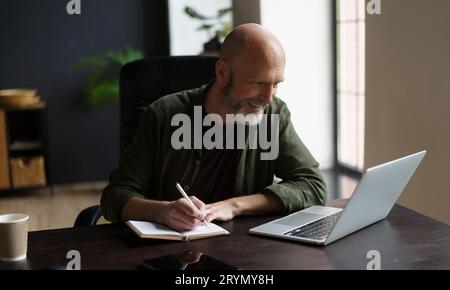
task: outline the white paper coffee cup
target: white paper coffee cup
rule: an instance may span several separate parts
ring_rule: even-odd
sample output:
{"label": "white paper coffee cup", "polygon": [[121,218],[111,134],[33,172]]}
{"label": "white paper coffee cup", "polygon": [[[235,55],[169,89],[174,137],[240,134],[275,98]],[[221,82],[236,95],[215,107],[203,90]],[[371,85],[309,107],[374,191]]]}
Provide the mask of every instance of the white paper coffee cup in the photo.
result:
{"label": "white paper coffee cup", "polygon": [[13,262],[22,260],[26,258],[27,251],[28,237],[28,224],[29,216],[22,214],[5,214],[0,216],[0,260],[6,262]]}

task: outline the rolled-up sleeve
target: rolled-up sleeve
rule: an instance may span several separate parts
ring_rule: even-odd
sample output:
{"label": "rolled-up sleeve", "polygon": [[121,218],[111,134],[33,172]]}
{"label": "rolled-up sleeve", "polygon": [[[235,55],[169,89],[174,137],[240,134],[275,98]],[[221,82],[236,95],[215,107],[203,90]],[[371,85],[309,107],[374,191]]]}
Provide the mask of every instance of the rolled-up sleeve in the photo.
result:
{"label": "rolled-up sleeve", "polygon": [[287,214],[314,205],[324,205],[327,199],[326,184],[319,170],[319,164],[314,158],[310,152],[300,139],[295,131],[290,119],[290,113],[285,105],[281,112],[283,116],[280,123],[279,144],[280,146],[279,155],[276,161],[275,170],[275,175],[283,181],[272,184],[264,189],[263,192],[275,194],[281,200]]}
{"label": "rolled-up sleeve", "polygon": [[153,170],[153,163],[155,148],[155,140],[151,137],[153,133],[154,115],[150,107],[143,114],[135,135],[131,143],[125,151],[117,168],[113,170],[110,176],[108,185],[103,191],[101,201],[102,215],[108,220],[112,222],[120,221],[122,209],[131,197],[143,197],[150,185],[150,180]]}

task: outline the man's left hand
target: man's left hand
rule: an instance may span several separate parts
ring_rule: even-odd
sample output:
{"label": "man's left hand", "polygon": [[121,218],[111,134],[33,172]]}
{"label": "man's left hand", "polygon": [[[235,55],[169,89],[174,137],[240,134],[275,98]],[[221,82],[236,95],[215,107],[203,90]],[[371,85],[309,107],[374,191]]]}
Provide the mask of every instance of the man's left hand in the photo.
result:
{"label": "man's left hand", "polygon": [[235,209],[235,207],[232,199],[226,199],[228,200],[220,201],[215,203],[209,204],[206,205],[206,219],[209,223],[210,222],[214,220],[224,221],[228,221],[232,219],[236,216]]}

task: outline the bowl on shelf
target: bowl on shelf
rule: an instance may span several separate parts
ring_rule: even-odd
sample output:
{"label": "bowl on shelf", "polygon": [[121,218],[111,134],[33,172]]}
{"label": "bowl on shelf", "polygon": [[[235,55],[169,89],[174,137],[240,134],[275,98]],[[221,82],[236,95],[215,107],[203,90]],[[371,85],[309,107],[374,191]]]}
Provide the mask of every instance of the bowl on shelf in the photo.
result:
{"label": "bowl on shelf", "polygon": [[6,89],[4,90],[0,90],[0,104],[6,107],[25,107],[37,104],[40,102],[40,97],[36,95],[38,90],[34,89]]}

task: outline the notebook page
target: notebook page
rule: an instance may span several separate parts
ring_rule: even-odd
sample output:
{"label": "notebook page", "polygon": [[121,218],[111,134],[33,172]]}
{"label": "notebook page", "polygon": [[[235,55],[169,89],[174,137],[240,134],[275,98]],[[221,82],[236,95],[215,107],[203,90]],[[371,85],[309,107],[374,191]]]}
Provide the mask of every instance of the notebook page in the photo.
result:
{"label": "notebook page", "polygon": [[189,231],[186,231],[180,232],[182,235],[187,237],[191,236],[216,233],[220,232],[227,233],[229,232],[227,231],[221,227],[215,224],[210,222],[210,223],[203,225],[198,226],[193,229]]}
{"label": "notebook page", "polygon": [[163,225],[156,223],[140,221],[132,221],[132,220],[128,222],[132,225],[139,231],[144,235],[159,235],[163,236],[166,235],[177,236],[181,236],[181,234]]}

